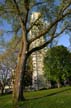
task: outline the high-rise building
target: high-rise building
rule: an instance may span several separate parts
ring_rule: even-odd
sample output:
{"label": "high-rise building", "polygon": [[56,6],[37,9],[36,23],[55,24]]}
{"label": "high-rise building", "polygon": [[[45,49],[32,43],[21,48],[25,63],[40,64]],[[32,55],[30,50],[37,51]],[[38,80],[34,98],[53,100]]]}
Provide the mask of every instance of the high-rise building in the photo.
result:
{"label": "high-rise building", "polygon": [[[43,67],[44,69],[43,58],[44,60],[45,49],[42,49],[42,50],[34,52],[31,56],[32,58],[33,71],[32,80],[32,87],[36,90],[43,88],[45,85],[44,71]],[[42,19],[39,20],[35,23],[37,24],[35,24],[30,32],[30,37],[33,38],[37,36],[39,34],[40,30],[42,27],[43,22]],[[42,45],[45,40],[44,41],[43,35],[42,37],[38,39],[33,42],[32,43],[30,47],[31,48],[35,48],[37,46]],[[40,14],[39,12],[33,12],[31,16],[31,18],[30,23],[33,24],[38,18]]]}

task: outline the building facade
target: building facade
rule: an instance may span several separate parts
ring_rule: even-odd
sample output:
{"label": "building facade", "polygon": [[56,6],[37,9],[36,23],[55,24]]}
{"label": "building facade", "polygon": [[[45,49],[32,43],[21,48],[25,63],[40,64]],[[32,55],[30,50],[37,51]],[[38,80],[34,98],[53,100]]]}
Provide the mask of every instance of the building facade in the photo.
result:
{"label": "building facade", "polygon": [[[40,89],[44,88],[45,86],[44,70],[44,66],[43,62],[45,53],[45,49],[42,49],[42,50],[34,52],[31,56],[32,58],[33,71],[32,80],[32,85],[33,89],[37,90]],[[41,19],[39,20],[38,20],[38,22],[35,24],[30,32],[30,37],[33,38],[37,36],[39,34],[40,30],[42,27],[41,28],[42,25]],[[33,42],[32,43],[30,47],[30,48],[34,48],[38,46],[43,44],[44,40],[45,41],[43,37],[42,37],[38,39]],[[39,12],[33,12],[31,16],[31,21],[30,22],[31,24],[35,22],[38,18],[40,14]],[[39,25],[39,22],[40,20],[41,25]]]}

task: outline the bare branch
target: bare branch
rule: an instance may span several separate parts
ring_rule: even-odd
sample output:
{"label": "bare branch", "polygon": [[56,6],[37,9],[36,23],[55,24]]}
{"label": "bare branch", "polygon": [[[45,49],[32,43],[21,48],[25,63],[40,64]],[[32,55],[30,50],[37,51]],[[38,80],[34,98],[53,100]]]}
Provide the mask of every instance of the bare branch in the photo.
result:
{"label": "bare branch", "polygon": [[29,32],[36,23],[41,17],[41,15],[39,15],[37,19],[33,22],[31,26],[27,31],[27,34]]}
{"label": "bare branch", "polygon": [[34,52],[42,49],[52,42],[52,40],[58,37],[66,30],[67,26],[63,28],[63,30],[59,33],[52,37],[51,38],[51,39],[46,42],[43,43],[43,44],[32,49],[27,53],[27,56],[29,56]]}
{"label": "bare branch", "polygon": [[48,33],[54,25],[55,25],[65,17],[70,14],[71,14],[71,10],[68,11],[64,14],[58,17],[55,21],[50,24],[46,30],[41,32],[42,33],[38,33],[40,34],[34,38],[33,38],[29,41],[29,45],[30,44],[34,41],[38,39]]}
{"label": "bare branch", "polygon": [[68,26],[64,27],[60,33],[55,34],[54,38],[55,38],[61,35],[67,28],[67,27]]}
{"label": "bare branch", "polygon": [[28,21],[29,10],[30,12],[29,7],[29,0],[24,0],[24,4],[26,11],[25,23],[25,27],[26,26],[26,22]]}
{"label": "bare branch", "polygon": [[27,39],[26,32],[26,28],[25,23],[22,19],[21,15],[20,10],[16,1],[17,0],[13,0],[14,4],[16,8],[17,14],[18,14],[21,26],[23,35],[22,36],[22,40],[23,42],[26,46],[27,47],[28,40]]}
{"label": "bare branch", "polygon": [[24,0],[24,5],[26,10],[28,11],[29,9],[29,0]]}
{"label": "bare branch", "polygon": [[21,40],[21,38],[17,40],[16,41],[14,47],[12,47],[8,49],[7,50],[4,54],[0,54],[0,61],[10,56],[16,49],[16,48],[19,44]]}
{"label": "bare branch", "polygon": [[64,9],[60,9],[60,13],[64,13],[66,10],[71,4],[71,0],[70,0],[67,5],[66,3],[64,8],[62,7]]}
{"label": "bare branch", "polygon": [[45,6],[47,2],[37,2],[39,3],[35,3],[35,4],[31,6],[31,8],[41,5],[45,4]]}
{"label": "bare branch", "polygon": [[51,37],[52,36],[54,36],[57,28],[58,22],[52,29]]}
{"label": "bare branch", "polygon": [[18,6],[16,0],[13,0],[17,13],[18,14],[21,25],[22,29],[25,30],[25,24],[23,20],[22,19],[20,11]]}

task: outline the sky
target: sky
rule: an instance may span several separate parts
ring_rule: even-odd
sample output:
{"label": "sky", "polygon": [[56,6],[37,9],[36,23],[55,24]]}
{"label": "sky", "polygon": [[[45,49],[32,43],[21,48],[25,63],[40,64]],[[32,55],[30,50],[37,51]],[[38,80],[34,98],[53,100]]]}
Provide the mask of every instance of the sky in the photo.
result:
{"label": "sky", "polygon": [[[70,45],[69,40],[69,36],[67,34],[63,33],[58,39],[58,45],[63,45],[67,47],[71,46]],[[6,21],[3,21],[3,25],[1,27],[0,25],[0,29],[5,29],[7,32],[7,30],[11,30],[11,25],[9,23],[8,25]],[[8,41],[12,38],[12,34],[8,33],[9,34],[6,33],[2,36],[4,37],[6,41]],[[38,1],[39,0],[37,0],[37,1]]]}
{"label": "sky", "polygon": [[[58,39],[58,45],[63,45],[67,47],[69,47],[70,43],[69,42],[69,36],[67,34],[63,33]],[[5,20],[3,26],[0,27],[0,29],[11,30],[11,25],[7,24],[7,22]],[[10,34],[6,34],[5,32],[4,37],[6,40],[7,41],[9,41],[11,39],[12,35],[13,34],[8,33]]]}
{"label": "sky", "polygon": [[[4,24],[0,25],[0,30],[11,31],[12,29],[10,24],[9,24],[4,20],[3,19],[3,23]],[[8,32],[10,33],[4,33],[3,36],[4,40],[5,38],[5,41],[9,41],[12,37],[12,33]]]}
{"label": "sky", "polygon": [[58,45],[64,45],[65,47],[69,47],[70,46],[69,37],[68,35],[63,33],[59,38],[58,43]]}
{"label": "sky", "polygon": [[[64,33],[58,38],[58,45],[63,45],[68,48],[70,47],[69,37],[70,36]],[[55,4],[58,5],[60,2],[60,0],[55,0]],[[38,2],[45,1],[43,0],[35,0]]]}
{"label": "sky", "polygon": [[[69,42],[69,36],[67,34],[63,33],[58,39],[58,45],[63,45],[67,47],[69,47],[70,43]],[[9,23],[8,25],[6,21],[3,21],[3,23],[1,27],[0,25],[0,29],[5,29],[6,31],[9,30],[7,31],[11,30],[11,25]],[[9,34],[5,33],[3,36],[7,42],[8,41],[11,39],[12,35],[11,33],[7,33]]]}

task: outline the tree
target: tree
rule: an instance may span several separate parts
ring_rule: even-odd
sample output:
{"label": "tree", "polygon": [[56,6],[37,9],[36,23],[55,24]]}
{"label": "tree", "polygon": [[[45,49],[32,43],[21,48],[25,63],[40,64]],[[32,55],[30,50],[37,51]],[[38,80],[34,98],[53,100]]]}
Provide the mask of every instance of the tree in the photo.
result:
{"label": "tree", "polygon": [[10,78],[11,73],[9,72],[11,72],[9,68],[7,67],[5,67],[7,66],[2,63],[0,63],[0,78],[1,88],[1,92],[2,96],[4,93],[4,89],[7,82],[8,78]]}
{"label": "tree", "polygon": [[[11,25],[12,29],[10,29],[10,31],[5,30],[1,30],[1,34],[6,33],[12,33],[12,37],[13,37],[15,33],[17,38],[18,37],[20,36],[20,38],[17,42],[15,38],[15,42],[13,50],[12,47],[4,52],[4,55],[0,56],[0,58],[4,59],[5,57],[6,59],[8,53],[10,55],[15,50],[18,43],[19,41],[20,43],[20,49],[18,55],[17,63],[15,71],[14,87],[13,92],[13,96],[14,102],[17,102],[19,100],[24,100],[23,93],[24,85],[24,79],[27,60],[29,57],[33,52],[41,49],[48,45],[53,39],[57,37],[62,33],[63,33],[66,28],[67,30],[68,24],[67,22],[65,26],[64,23],[64,21],[69,18],[70,18],[71,10],[70,8],[69,8],[71,4],[71,0],[66,1],[62,0],[56,5],[55,0],[51,0],[51,2],[48,1],[50,0],[44,0],[44,2],[36,2],[36,0],[17,0],[5,0],[1,2],[0,3],[0,13],[1,21],[7,21],[7,23]],[[46,18],[46,20],[50,21],[49,19],[51,18],[52,19],[50,23],[49,26],[46,27],[45,30],[41,29],[39,33],[34,37],[31,39],[27,37],[29,37],[29,33],[30,31],[37,21],[38,19],[39,21],[40,17],[44,19]],[[34,24],[30,24],[29,20],[30,22],[31,13],[34,7],[36,7],[38,9],[37,7],[40,7],[40,11],[41,15],[37,17],[39,18],[32,23]],[[34,48],[30,49],[30,44],[31,46],[32,42],[36,41],[36,40],[41,38],[41,37],[46,35],[47,34],[47,38],[46,42],[43,42],[43,44]],[[63,24],[62,28],[60,32],[54,32],[56,31],[52,32],[52,35],[49,35],[48,33],[53,30],[53,26],[55,29],[59,23],[59,21],[61,25]],[[44,6],[45,8],[46,6],[46,12],[45,10]],[[44,13],[45,11],[45,14],[41,14]],[[43,7],[43,12],[42,10]],[[46,17],[44,16],[47,15]],[[62,23],[60,22],[63,21]],[[29,25],[28,27],[26,26]],[[53,6],[52,4],[53,2]]]}
{"label": "tree", "polygon": [[45,77],[49,79],[47,80],[53,80],[57,82],[58,87],[60,87],[60,81],[63,80],[67,79],[70,75],[71,77],[71,68],[70,67],[71,63],[70,59],[71,61],[71,55],[69,51],[68,51],[66,47],[62,46],[57,46],[55,47],[54,47],[48,50],[45,57],[44,62],[45,75],[48,77]]}
{"label": "tree", "polygon": [[10,56],[6,59],[0,62],[0,78],[3,89],[2,87],[1,91],[2,89],[2,93],[1,94],[5,93],[4,92],[5,86],[6,85],[10,86],[12,81],[12,70],[15,69],[16,63],[16,57],[13,53],[13,56],[12,54],[10,58]]}

